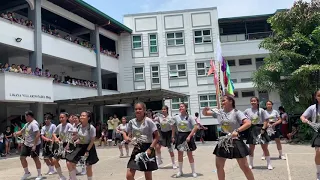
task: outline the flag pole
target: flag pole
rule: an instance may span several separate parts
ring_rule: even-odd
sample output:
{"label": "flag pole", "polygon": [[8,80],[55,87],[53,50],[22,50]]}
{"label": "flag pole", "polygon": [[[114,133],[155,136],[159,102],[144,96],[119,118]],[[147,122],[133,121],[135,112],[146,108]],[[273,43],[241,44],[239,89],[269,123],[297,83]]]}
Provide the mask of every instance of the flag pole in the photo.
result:
{"label": "flag pole", "polygon": [[[219,84],[220,80],[217,82],[219,83],[215,83],[216,92],[216,96],[217,106],[219,110],[221,108],[220,103],[220,85]],[[221,79],[220,78],[220,71],[219,69],[218,79]],[[216,66],[215,63],[215,61],[213,61],[214,64],[212,65]],[[220,64],[219,62],[218,62],[218,67],[220,67],[219,63]],[[213,72],[216,73],[218,72]]]}

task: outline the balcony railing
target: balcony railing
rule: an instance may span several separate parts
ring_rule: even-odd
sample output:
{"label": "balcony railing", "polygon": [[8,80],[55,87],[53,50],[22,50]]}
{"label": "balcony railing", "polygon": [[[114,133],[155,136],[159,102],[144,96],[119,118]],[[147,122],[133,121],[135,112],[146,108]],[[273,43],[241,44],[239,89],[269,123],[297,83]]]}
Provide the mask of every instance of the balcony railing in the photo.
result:
{"label": "balcony railing", "polygon": [[269,32],[262,32],[254,33],[242,34],[226,35],[220,35],[220,40],[222,43],[225,42],[232,42],[243,41],[252,40],[263,39],[269,37],[273,35],[273,32],[271,31],[267,31]]}

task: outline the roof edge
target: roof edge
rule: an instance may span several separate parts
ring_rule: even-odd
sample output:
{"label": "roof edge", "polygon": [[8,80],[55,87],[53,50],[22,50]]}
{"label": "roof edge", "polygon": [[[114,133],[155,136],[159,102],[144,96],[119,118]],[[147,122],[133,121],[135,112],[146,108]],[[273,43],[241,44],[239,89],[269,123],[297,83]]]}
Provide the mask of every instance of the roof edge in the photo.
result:
{"label": "roof edge", "polygon": [[217,20],[221,21],[219,20],[223,21],[234,20],[240,19],[238,20],[245,19],[254,18],[265,17],[272,16],[276,14],[277,13],[282,12],[288,10],[286,9],[277,9],[274,13],[266,14],[251,15],[249,16],[240,16],[232,17],[220,18]]}
{"label": "roof edge", "polygon": [[177,10],[165,11],[149,12],[142,13],[128,14],[124,15],[124,17],[139,16],[153,15],[158,14],[165,14],[176,13],[180,13],[192,11],[198,11],[211,10],[215,10],[218,8],[216,7],[209,7],[205,8],[200,8],[196,9],[198,8],[191,9]]}
{"label": "roof edge", "polygon": [[117,25],[125,31],[132,34],[133,30],[116,20],[106,14],[89,4],[82,0],[74,0],[78,3],[86,8],[87,8],[97,13],[98,14],[99,14],[109,20],[113,23]]}

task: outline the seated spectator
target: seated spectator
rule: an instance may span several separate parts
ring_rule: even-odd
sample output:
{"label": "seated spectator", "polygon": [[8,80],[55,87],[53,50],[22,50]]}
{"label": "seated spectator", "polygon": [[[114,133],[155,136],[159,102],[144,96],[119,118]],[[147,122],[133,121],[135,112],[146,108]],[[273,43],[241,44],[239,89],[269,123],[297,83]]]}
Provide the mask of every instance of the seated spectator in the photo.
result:
{"label": "seated spectator", "polygon": [[51,77],[51,75],[48,69],[46,69],[44,75],[46,77]]}
{"label": "seated spectator", "polygon": [[41,68],[40,70],[37,66],[34,72],[34,75],[39,76],[41,76],[42,75],[41,70]]}
{"label": "seated spectator", "polygon": [[19,73],[23,73],[23,71],[20,65],[18,65],[17,68],[17,72]]}
{"label": "seated spectator", "polygon": [[13,65],[9,68],[9,72],[17,72],[19,70],[16,69],[16,65],[15,64],[11,64]]}
{"label": "seated spectator", "polygon": [[5,63],[4,68],[3,66],[3,71],[9,71],[10,69],[10,67],[8,63]]}
{"label": "seated spectator", "polygon": [[26,74],[32,75],[33,73],[31,67],[27,67],[25,73]]}

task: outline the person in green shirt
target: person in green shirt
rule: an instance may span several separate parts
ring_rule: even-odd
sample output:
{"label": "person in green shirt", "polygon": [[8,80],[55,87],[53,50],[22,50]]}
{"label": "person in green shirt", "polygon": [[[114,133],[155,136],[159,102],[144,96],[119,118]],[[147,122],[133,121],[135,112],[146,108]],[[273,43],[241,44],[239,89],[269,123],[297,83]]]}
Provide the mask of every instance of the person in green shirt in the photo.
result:
{"label": "person in green shirt", "polygon": [[118,119],[116,114],[115,113],[112,120],[113,124],[113,134],[112,139],[115,141],[114,146],[117,146],[117,141],[115,140],[117,128],[119,126],[120,122],[120,120]]}

